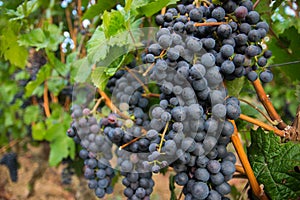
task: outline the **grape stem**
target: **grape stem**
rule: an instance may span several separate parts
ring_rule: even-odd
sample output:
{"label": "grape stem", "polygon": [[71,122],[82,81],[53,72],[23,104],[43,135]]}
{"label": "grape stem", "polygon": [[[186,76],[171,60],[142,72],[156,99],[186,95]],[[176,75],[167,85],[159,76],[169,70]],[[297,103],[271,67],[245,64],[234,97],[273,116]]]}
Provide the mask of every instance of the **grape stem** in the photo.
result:
{"label": "grape stem", "polygon": [[148,94],[142,94],[142,96],[148,98],[152,97],[159,98],[160,96],[160,94],[150,93],[146,93]]}
{"label": "grape stem", "polygon": [[11,148],[12,147],[18,143],[22,141],[19,139],[15,139],[17,140],[13,140],[9,142],[10,143],[5,146],[1,147],[0,151],[0,155],[1,154],[7,151],[7,149]]}
{"label": "grape stem", "polygon": [[287,126],[288,125],[284,122],[283,121],[275,109],[269,98],[266,94],[263,88],[259,79],[254,80],[252,83],[255,89],[259,99],[265,108],[267,112],[272,120],[278,123],[276,126],[281,130],[284,130]]}
{"label": "grape stem", "polygon": [[102,97],[98,99],[95,105],[91,111],[89,112],[92,114],[96,113],[96,111],[103,99],[104,101],[104,98]]}
{"label": "grape stem", "polygon": [[169,120],[166,124],[162,134],[159,146],[158,151],[160,154],[162,146],[164,139],[166,133],[169,125]]}
{"label": "grape stem", "polygon": [[277,121],[272,121],[274,120],[270,119],[270,117],[266,115],[263,111],[256,106],[253,105],[253,104],[246,100],[238,98],[240,99],[238,100],[247,104],[252,107],[264,116],[266,119],[268,121],[273,125],[275,126],[278,125]]}
{"label": "grape stem", "polygon": [[45,114],[47,118],[51,116],[51,114],[49,106],[48,90],[48,85],[46,80],[44,84],[44,89],[43,98],[44,102],[43,105],[44,103],[44,108]]}
{"label": "grape stem", "polygon": [[142,135],[133,139],[127,143],[119,147],[119,149],[122,149],[133,143],[137,141],[146,135],[146,133],[145,131]]}
{"label": "grape stem", "polygon": [[147,76],[147,75],[152,68],[153,68],[155,63],[152,63],[143,74],[143,76]]}
{"label": "grape stem", "polygon": [[176,199],[179,200],[182,198],[183,192],[183,187],[180,193],[178,198]]}
{"label": "grape stem", "polygon": [[243,175],[247,174],[245,172],[245,168],[244,170],[243,166],[239,165],[235,165],[236,171]]}
{"label": "grape stem", "polygon": [[[147,76],[147,75],[152,68],[154,67],[155,63],[152,63],[143,74],[143,76]],[[165,54],[166,50],[164,50],[160,53],[159,57],[158,55],[157,57],[162,58]]]}
{"label": "grape stem", "polygon": [[205,22],[203,23],[194,23],[194,26],[198,27],[203,26],[216,26],[224,24],[227,24],[227,22]]}
{"label": "grape stem", "polygon": [[111,111],[116,113],[120,116],[125,119],[130,119],[130,117],[121,112],[112,102],[108,96],[107,96],[105,92],[100,89],[98,89],[98,91],[102,98],[103,97],[105,101],[105,103],[111,110]]}
{"label": "grape stem", "polygon": [[126,67],[124,68],[138,81],[145,91],[146,93],[150,93],[150,92],[147,86],[133,73],[130,68]]}
{"label": "grape stem", "polygon": [[260,0],[258,0],[254,3],[253,8],[254,11],[255,9],[258,5],[260,2]]}
{"label": "grape stem", "polygon": [[268,198],[260,186],[256,178],[252,169],[249,161],[245,152],[242,144],[239,138],[238,131],[238,130],[234,121],[235,120],[231,120],[231,121],[234,126],[234,132],[232,136],[231,135],[231,140],[237,153],[240,160],[247,176],[249,180],[251,188],[252,188],[253,192],[259,199],[264,200],[268,200]]}
{"label": "grape stem", "polygon": [[207,4],[207,5],[211,5],[212,3],[210,1],[206,0],[200,0],[200,3],[203,2]]}
{"label": "grape stem", "polygon": [[240,114],[240,119],[251,123],[256,125],[266,130],[271,131],[272,131],[277,135],[281,137],[284,137],[285,136],[285,132],[281,130],[274,128],[274,127],[264,123],[265,122],[258,121],[260,120],[255,119],[243,114]]}

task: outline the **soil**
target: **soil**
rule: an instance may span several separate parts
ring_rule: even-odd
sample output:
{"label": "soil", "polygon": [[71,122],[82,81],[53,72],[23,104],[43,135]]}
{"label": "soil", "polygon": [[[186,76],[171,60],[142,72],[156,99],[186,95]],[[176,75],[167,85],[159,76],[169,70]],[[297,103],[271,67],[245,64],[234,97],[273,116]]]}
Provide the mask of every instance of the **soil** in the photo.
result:
{"label": "soil", "polygon": [[[62,164],[57,167],[49,167],[47,160],[47,154],[41,144],[39,147],[28,146],[27,150],[18,154],[18,162],[20,166],[18,173],[18,182],[15,183],[10,180],[8,170],[5,166],[0,165],[0,200],[95,200],[97,199],[91,190],[87,187],[87,183],[84,178],[73,175],[72,178],[71,184],[67,185],[62,184],[61,177],[61,172],[65,166]],[[156,200],[164,200],[170,198],[169,184],[169,173],[173,172],[169,172],[165,175],[154,175],[155,185],[151,199]],[[120,179],[115,186],[113,194],[105,196],[104,200],[119,200],[126,199],[122,194],[124,189]],[[234,179],[230,182],[242,190],[246,183],[246,180]],[[176,188],[176,193],[178,197],[182,188]]]}

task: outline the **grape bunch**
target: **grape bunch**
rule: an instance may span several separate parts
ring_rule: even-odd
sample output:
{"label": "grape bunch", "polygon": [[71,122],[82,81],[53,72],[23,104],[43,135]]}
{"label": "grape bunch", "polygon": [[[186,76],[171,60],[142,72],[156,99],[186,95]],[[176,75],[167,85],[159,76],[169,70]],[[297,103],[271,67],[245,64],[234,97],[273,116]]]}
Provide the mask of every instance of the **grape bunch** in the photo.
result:
{"label": "grape bunch", "polygon": [[[265,49],[262,41],[269,29],[269,25],[265,22],[261,21],[259,13],[253,10],[253,4],[250,0],[242,1],[230,1],[224,1],[219,5],[210,4],[209,6],[203,5],[197,7],[190,1],[184,1],[175,8],[171,8],[163,15],[156,15],[156,23],[162,27],[173,31],[178,34],[186,36],[193,36],[199,39],[202,43],[202,45],[207,52],[213,54],[217,65],[225,80],[232,80],[245,75],[251,81],[257,80],[258,76],[257,71],[260,71],[259,77],[262,82],[270,82],[273,76],[270,70],[267,66],[267,61],[272,55],[271,51]],[[162,43],[164,36],[161,40],[160,47],[168,48],[169,43]],[[201,23],[201,26],[196,25]],[[185,52],[189,50],[186,48]]]}
{"label": "grape bunch", "polygon": [[18,178],[18,167],[17,158],[17,154],[13,152],[8,153],[4,154],[0,161],[1,166],[2,165],[4,165],[8,168],[11,180],[14,182],[17,182]]}
{"label": "grape bunch", "polygon": [[112,144],[100,129],[100,125],[95,117],[91,116],[91,111],[87,108],[83,109],[77,105],[73,105],[72,110],[72,115],[73,121],[69,130],[68,128],[67,135],[70,137],[77,143],[81,145],[83,149],[81,149],[78,156],[84,160],[84,177],[88,180],[88,184],[89,188],[94,190],[96,197],[103,198],[107,194],[111,194],[113,191],[111,184],[112,179],[115,174],[114,170],[111,166],[109,161],[111,160],[113,156],[111,151],[112,149]]}
{"label": "grape bunch", "polygon": [[[83,109],[78,106],[73,106],[73,122],[67,134],[84,148],[79,153],[85,164],[85,176],[89,181],[89,187],[95,190],[97,197],[103,197],[105,193],[113,192],[110,183],[114,174],[109,162],[115,154],[117,158],[115,169],[119,170],[122,177],[122,183],[125,187],[124,194],[128,199],[150,199],[154,184],[152,173],[158,173],[169,166],[176,174],[174,179],[177,184],[183,187],[183,193],[186,200],[193,199],[226,199],[231,190],[228,181],[232,179],[235,169],[236,156],[231,152],[227,151],[227,146],[234,131],[232,120],[238,119],[241,113],[240,102],[236,97],[229,95],[223,83],[245,76],[251,81],[259,79],[263,82],[270,82],[273,76],[267,65],[268,60],[273,54],[264,47],[263,40],[267,33],[269,28],[268,24],[260,20],[259,14],[253,10],[253,3],[249,0],[229,0],[214,4],[208,1],[195,3],[190,0],[184,0],[175,7],[168,8],[164,14],[158,14],[154,19],[160,27],[155,34],[155,40],[144,42],[147,46],[140,56],[126,66],[121,66],[108,81],[106,87],[106,92],[110,94],[110,100],[105,100],[109,105],[113,105],[109,114],[100,113],[96,119],[89,109]],[[152,91],[156,92],[155,96]]]}

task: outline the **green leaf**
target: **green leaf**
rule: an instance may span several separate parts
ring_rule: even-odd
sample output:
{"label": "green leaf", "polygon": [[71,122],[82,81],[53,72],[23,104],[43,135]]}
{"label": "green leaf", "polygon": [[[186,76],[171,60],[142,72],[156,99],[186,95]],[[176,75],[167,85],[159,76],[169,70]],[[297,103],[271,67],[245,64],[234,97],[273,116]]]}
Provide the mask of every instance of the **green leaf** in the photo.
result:
{"label": "green leaf", "polygon": [[100,90],[104,90],[108,81],[109,78],[111,78],[107,75],[106,75],[105,71],[106,67],[98,67],[94,70],[93,71],[91,75],[91,78],[93,82],[96,87],[102,89]]}
{"label": "green leaf", "polygon": [[170,200],[176,200],[177,199],[175,191],[175,184],[174,175],[170,174],[169,179],[169,189],[171,193],[171,195]]}
{"label": "green leaf", "polygon": [[295,94],[297,98],[297,100],[300,104],[300,85],[296,85],[296,94]]}
{"label": "green leaf", "polygon": [[117,3],[117,1],[115,0],[111,0],[107,1],[99,1],[95,4],[93,5],[84,13],[83,18],[84,19],[92,19],[97,16],[101,15],[105,10],[109,10],[113,8]]}
{"label": "green leaf", "polygon": [[86,57],[79,60],[78,60],[72,64],[72,68],[76,68],[76,73],[74,79],[77,82],[85,82],[88,78],[91,72],[92,68],[92,63],[91,65],[89,61]]}
{"label": "green leaf", "polygon": [[126,0],[125,3],[126,1],[125,6],[125,8],[124,8],[127,13],[130,9],[132,5],[133,0]]}
{"label": "green leaf", "polygon": [[[68,157],[69,156],[71,152],[75,152],[75,145],[72,139],[66,136],[59,136],[61,137],[57,137],[54,141],[50,143],[50,149],[49,162],[50,166],[57,166],[63,159]],[[70,156],[73,157],[74,159],[74,156]]]}
{"label": "green leaf", "polygon": [[151,1],[149,0],[133,0],[131,6],[131,10],[132,10],[142,7],[146,5]]}
{"label": "green leaf", "polygon": [[138,8],[138,11],[142,14],[147,16],[148,17],[153,15],[159,11],[164,7],[171,4],[175,4],[175,3],[180,0],[155,0],[157,1],[153,1],[143,6]]}
{"label": "green leaf", "polygon": [[45,135],[44,139],[50,142],[54,141],[56,138],[60,137],[63,132],[64,134],[64,127],[59,123],[55,123],[57,124],[53,124],[49,127],[48,128],[45,134]]}
{"label": "green leaf", "polygon": [[96,87],[102,89],[100,90],[104,90],[108,81],[109,78],[114,75],[117,70],[122,66],[124,61],[125,61],[126,55],[123,55],[112,62],[108,67],[102,66],[97,67],[92,73],[91,76],[91,78],[93,82]]}
{"label": "green leaf", "polygon": [[232,81],[226,81],[226,87],[228,91],[228,93],[231,97],[232,96],[238,97],[243,87],[245,81],[244,77],[236,79],[235,79]]}
{"label": "green leaf", "polygon": [[264,190],[269,197],[273,200],[292,199],[297,199],[300,195],[300,173],[296,172],[294,168],[297,166],[300,166],[300,143],[295,143],[291,142],[285,143],[280,143],[280,138],[272,133],[266,133],[261,129],[255,130],[257,131],[251,130],[251,139],[252,143],[248,150],[249,160],[259,183],[264,185]]}
{"label": "green leaf", "polygon": [[15,32],[11,26],[14,26],[10,24],[3,30],[0,36],[0,56],[3,56],[5,60],[9,60],[11,64],[12,64],[21,68],[24,68],[26,65],[28,54],[28,52],[26,48],[19,45],[17,41],[17,36]]}
{"label": "green leaf", "polygon": [[27,107],[26,107],[23,118],[24,122],[26,125],[30,125],[32,122],[36,122],[39,118],[41,116],[41,112],[39,106],[37,105],[31,105]]}
{"label": "green leaf", "polygon": [[[294,26],[287,29],[281,34],[279,34],[278,39],[272,38],[272,39],[268,44],[269,49],[272,50],[272,51],[274,58],[273,60],[275,65],[277,64],[286,63],[294,61],[299,61],[300,59],[300,44],[299,46],[300,40],[300,35],[295,27]],[[282,66],[280,66],[280,70],[281,70],[288,76],[293,80],[300,80],[300,63],[295,63],[297,64],[289,64]]]}
{"label": "green leaf", "polygon": [[69,70],[68,66],[63,63],[56,57],[54,53],[48,50],[46,50],[47,58],[48,56],[49,63],[59,74],[63,76],[67,76],[67,75],[69,71]]}
{"label": "green leaf", "polygon": [[90,40],[88,41],[87,46],[88,55],[88,59],[90,63],[95,63],[105,58],[107,54],[108,48],[108,41],[105,36],[103,29],[103,28],[104,27],[98,26],[96,30]]}
{"label": "green leaf", "polygon": [[39,28],[34,29],[30,32],[26,34],[24,34],[20,36],[18,41],[21,46],[25,46],[28,47],[32,46],[37,48],[37,50],[41,49],[46,48],[52,51],[56,51],[58,49],[58,45],[63,41],[63,37],[61,34],[61,29],[55,25],[51,24],[48,24],[43,27],[43,29]]}
{"label": "green leaf", "polygon": [[41,122],[34,124],[32,127],[32,136],[34,140],[40,141],[44,140],[45,133],[46,129],[44,123],[42,122]]}
{"label": "green leaf", "polygon": [[59,94],[62,90],[63,89],[67,86],[68,82],[68,81],[61,77],[56,77],[58,76],[49,78],[47,82],[49,91],[52,93],[53,93],[54,96],[58,96]]}
{"label": "green leaf", "polygon": [[63,26],[62,25],[59,27],[53,24],[46,24],[48,23],[44,24],[43,29],[45,35],[47,39],[47,48],[52,51],[56,51],[59,47],[59,45],[64,39],[64,37],[62,35],[62,30]]}
{"label": "green leaf", "polygon": [[36,0],[32,0],[30,1],[26,1],[17,7],[17,9],[15,10],[10,9],[6,11],[6,14],[10,16],[10,21],[22,20],[23,19],[27,17],[32,13],[37,10],[39,6],[39,2]]}
{"label": "green leaf", "polygon": [[30,46],[37,47],[37,50],[47,47],[46,35],[45,37],[43,30],[40,28],[36,28],[38,29],[34,29],[30,32],[26,34],[24,34],[20,36],[18,41],[21,46],[25,46],[28,47]]}
{"label": "green leaf", "polygon": [[255,10],[256,11],[260,14],[261,18],[265,20],[269,23],[271,23],[271,18],[273,13],[270,6],[271,2],[271,0],[265,0],[260,2],[259,2],[256,7]]}
{"label": "green leaf", "polygon": [[40,85],[46,80],[48,79],[48,78],[51,74],[51,66],[48,64],[44,64],[46,65],[42,66],[36,76],[36,80],[32,81],[31,81],[26,85],[25,90],[25,96],[27,97],[31,96],[36,88]]}
{"label": "green leaf", "polygon": [[103,28],[106,38],[111,38],[109,37],[113,36],[121,31],[126,30],[125,22],[125,18],[123,14],[119,11],[113,10],[110,12],[105,11],[102,17],[103,21]]}

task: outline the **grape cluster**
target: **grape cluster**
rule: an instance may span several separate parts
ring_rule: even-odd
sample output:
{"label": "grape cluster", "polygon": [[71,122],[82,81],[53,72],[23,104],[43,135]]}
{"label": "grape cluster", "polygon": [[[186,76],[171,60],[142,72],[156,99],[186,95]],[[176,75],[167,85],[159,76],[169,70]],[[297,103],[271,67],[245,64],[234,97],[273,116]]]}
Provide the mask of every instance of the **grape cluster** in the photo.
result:
{"label": "grape cluster", "polygon": [[[169,8],[166,14],[156,16],[156,21],[162,28],[166,28],[184,36],[193,36],[199,39],[202,43],[202,45],[207,52],[213,54],[217,66],[226,80],[232,80],[245,75],[251,81],[258,79],[257,69],[261,66],[259,77],[262,82],[270,82],[273,76],[267,65],[267,60],[272,56],[272,52],[263,48],[262,40],[266,35],[269,29],[268,24],[260,20],[260,16],[257,12],[253,10],[253,4],[250,0],[242,1],[224,1],[219,5],[210,4],[209,6],[201,5],[198,7],[188,1],[183,2],[175,8]],[[168,48],[167,35],[160,39],[159,45],[164,48]],[[209,25],[209,23],[215,23],[219,25]],[[197,26],[197,23],[202,23],[202,26]]]}
{"label": "grape cluster", "polygon": [[18,167],[17,158],[17,154],[13,152],[11,152],[3,155],[2,159],[0,160],[0,164],[5,165],[9,170],[10,177],[13,182],[17,182],[18,178]]}
{"label": "grape cluster", "polygon": [[100,128],[100,125],[95,117],[91,116],[91,111],[87,108],[83,109],[77,105],[73,105],[72,110],[72,115],[73,121],[69,130],[68,128],[67,135],[70,137],[77,143],[81,145],[83,148],[79,153],[80,158],[84,159],[84,177],[88,180],[88,184],[89,188],[94,190],[97,197],[102,198],[107,194],[111,194],[113,191],[111,184],[112,179],[115,174],[114,170],[111,166],[109,160],[111,160],[113,156],[111,151],[112,147],[112,144],[109,139],[105,136],[103,132]]}
{"label": "grape cluster", "polygon": [[[238,119],[241,113],[239,100],[235,97],[229,96],[223,84],[224,80],[230,81],[245,76],[251,81],[255,81],[259,77],[262,82],[270,82],[273,76],[267,65],[267,61],[272,55],[271,51],[264,49],[262,40],[266,35],[269,28],[267,23],[261,21],[258,13],[252,9],[253,5],[250,0],[228,0],[216,5],[207,1],[195,4],[190,0],[184,0],[175,7],[167,9],[166,14],[158,14],[155,19],[160,28],[156,33],[154,41],[146,41],[147,47],[140,57],[144,65],[137,66],[137,59],[128,65],[120,68],[108,81],[105,89],[111,93],[111,101],[114,106],[111,113],[102,116],[98,124],[95,117],[90,116],[90,110],[75,107],[72,114],[74,120],[68,134],[84,148],[80,153],[80,157],[84,159],[86,167],[85,176],[90,180],[89,187],[96,190],[96,195],[100,197],[111,191],[109,184],[113,175],[109,162],[114,153],[117,157],[116,167],[123,177],[122,182],[125,187],[124,194],[128,199],[150,199],[154,184],[151,173],[157,173],[167,167],[172,167],[176,173],[174,181],[183,188],[183,193],[186,200],[193,199],[227,199],[226,195],[230,193],[231,188],[228,182],[232,177],[235,170],[236,157],[233,153],[227,151],[227,146],[234,131],[234,126],[231,121]],[[152,88],[160,94],[153,95],[159,100],[154,102],[150,95]],[[113,144],[118,147],[113,151]]]}

